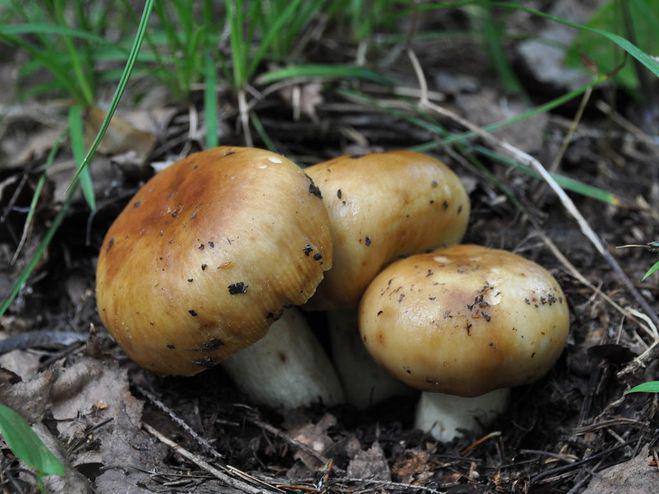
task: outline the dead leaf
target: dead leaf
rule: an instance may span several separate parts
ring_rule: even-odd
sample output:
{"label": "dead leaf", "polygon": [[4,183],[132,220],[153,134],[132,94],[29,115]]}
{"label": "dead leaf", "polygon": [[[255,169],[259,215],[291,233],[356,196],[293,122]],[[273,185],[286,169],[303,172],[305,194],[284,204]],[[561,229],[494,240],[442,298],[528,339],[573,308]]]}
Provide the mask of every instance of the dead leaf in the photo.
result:
{"label": "dead leaf", "polygon": [[318,82],[311,82],[311,83],[288,86],[281,89],[279,93],[283,100],[293,108],[294,114],[294,120],[299,120],[300,113],[305,115],[313,121],[317,123],[318,119],[316,110],[319,105],[323,103],[324,99],[322,95],[322,84]]}
{"label": "dead leaf", "polygon": [[[151,151],[156,141],[156,137],[153,132],[138,129],[121,116],[115,115],[111,121],[104,138],[98,149],[99,153],[111,156],[120,155],[130,152],[133,152],[135,156],[135,162],[143,165],[148,155]],[[89,147],[94,137],[98,131],[105,116],[106,112],[98,107],[94,106],[88,112],[85,124],[85,132],[86,146]]]}
{"label": "dead leaf", "polygon": [[[327,431],[330,427],[336,425],[336,418],[330,414],[325,414],[317,424],[308,423],[291,430],[290,431],[291,436],[296,440],[308,446],[318,453],[322,454],[329,448],[334,445],[334,441],[328,436]],[[322,463],[316,458],[302,451],[297,451],[294,458],[301,460],[309,469],[314,470],[321,467]]]}
{"label": "dead leaf", "polygon": [[384,480],[391,481],[391,473],[384,453],[378,442],[375,442],[370,449],[358,452],[348,465],[347,472],[347,476],[351,478]]}
{"label": "dead leaf", "polygon": [[583,494],[615,494],[624,492],[626,494],[651,494],[657,492],[657,485],[659,485],[659,473],[656,466],[650,466],[651,459],[647,445],[645,446],[637,456],[628,461],[615,465],[595,474],[593,478]]}
{"label": "dead leaf", "polygon": [[[519,114],[528,108],[520,101],[501,97],[492,89],[486,88],[474,94],[461,94],[456,97],[456,104],[469,120],[477,125],[482,126],[510,118]],[[536,151],[542,147],[544,132],[548,122],[548,118],[546,114],[541,113],[525,120],[502,128],[493,132],[493,134],[528,152]]]}
{"label": "dead leaf", "polygon": [[433,466],[429,463],[430,456],[427,451],[414,450],[410,452],[403,457],[396,461],[392,468],[392,473],[403,483],[411,484],[418,481],[422,484],[433,476]]}
{"label": "dead leaf", "polygon": [[18,166],[35,159],[39,159],[43,158],[53,145],[62,132],[63,127],[54,127],[56,128],[47,127],[36,132],[30,133],[29,137],[17,153],[13,154],[9,161],[9,166]]}
{"label": "dead leaf", "polygon": [[141,429],[141,423],[143,403],[131,394],[126,370],[109,360],[100,361],[87,357],[83,357],[59,376],[52,388],[52,414],[57,423],[57,428],[71,453],[69,459],[73,466],[93,477],[102,471],[94,480],[95,492],[103,493],[124,492],[145,492],[141,486],[149,480],[149,474],[142,473],[161,465],[166,453],[166,448]]}
{"label": "dead leaf", "polygon": [[[143,403],[132,396],[128,388],[127,371],[108,361],[102,362],[88,358],[83,358],[62,373],[52,387],[52,415],[58,421],[57,427],[61,435],[70,440],[84,430],[109,419],[115,421],[121,413],[128,413],[134,424],[139,428]],[[101,410],[96,407],[100,401],[109,405]],[[114,429],[114,423],[98,432]],[[93,461],[102,461],[101,457],[94,454]],[[86,462],[92,458],[85,458]]]}
{"label": "dead leaf", "polygon": [[[111,163],[109,159],[101,157],[97,155],[94,159],[90,168],[94,191],[97,198],[108,198],[115,194],[118,184],[122,184],[122,176],[119,169]],[[72,159],[68,159],[54,164],[48,169],[47,174],[48,178],[54,186],[53,197],[54,204],[60,204],[65,200],[70,183],[77,167]],[[82,193],[80,189],[77,191],[78,200],[82,200]]]}
{"label": "dead leaf", "polygon": [[[0,378],[0,402],[5,404],[15,410],[31,423],[35,423],[41,421],[48,407],[50,399],[50,392],[57,373],[53,369],[49,369],[40,373],[28,380],[17,382],[5,371]],[[14,351],[13,353],[28,353]]]}

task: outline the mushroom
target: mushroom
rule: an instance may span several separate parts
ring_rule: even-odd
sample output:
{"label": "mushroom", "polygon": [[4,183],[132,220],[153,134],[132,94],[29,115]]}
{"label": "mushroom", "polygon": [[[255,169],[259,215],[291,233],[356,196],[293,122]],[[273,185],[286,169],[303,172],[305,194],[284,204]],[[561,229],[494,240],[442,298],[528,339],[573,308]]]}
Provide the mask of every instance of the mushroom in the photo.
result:
{"label": "mushroom", "polygon": [[365,292],[360,305],[359,326],[365,346],[378,363],[399,380],[424,392],[417,408],[416,426],[439,440],[447,441],[458,435],[461,429],[476,430],[479,422],[485,424],[506,407],[508,388],[535,381],[548,372],[560,355],[566,343],[569,326],[569,313],[565,297],[555,278],[539,265],[510,252],[473,245],[459,245],[424,254],[415,255],[392,264],[378,275]]}
{"label": "mushroom", "polygon": [[[263,337],[286,305],[302,305],[312,294],[332,263],[332,248],[328,215],[314,182],[291,161],[275,153],[253,148],[221,147],[190,155],[155,175],[137,192],[107,232],[98,259],[96,293],[100,316],[107,328],[131,359],[147,369],[160,374],[193,375],[213,366]],[[234,364],[231,371],[235,378],[249,380],[251,371],[268,376],[259,365],[264,363],[254,354],[252,362],[245,362],[241,370]],[[290,347],[298,342],[280,340],[280,344],[287,354],[298,355],[300,351]],[[299,400],[301,405],[319,396],[316,391]],[[274,388],[271,393],[290,394],[290,390]],[[308,329],[298,324],[293,332]],[[310,343],[306,336],[299,341]]]}
{"label": "mushroom", "polygon": [[[222,365],[244,393],[248,395],[254,402],[280,408],[291,408],[315,402],[321,402],[327,405],[334,405],[344,401],[343,391],[337,375],[329,359],[308,326],[302,314],[296,308],[285,309],[280,319],[274,323],[264,337],[252,345],[239,351],[225,360]],[[245,374],[245,368],[250,370]]]}
{"label": "mushroom", "polygon": [[372,361],[359,339],[356,310],[364,290],[384,266],[399,257],[459,242],[465,233],[470,211],[470,201],[459,178],[441,161],[423,154],[405,151],[393,151],[359,156],[344,156],[309,167],[305,170],[322,192],[324,202],[329,213],[334,251],[333,267],[326,275],[309,305],[313,309],[330,309],[328,316],[333,354],[349,402],[362,408],[394,395],[409,392]]}

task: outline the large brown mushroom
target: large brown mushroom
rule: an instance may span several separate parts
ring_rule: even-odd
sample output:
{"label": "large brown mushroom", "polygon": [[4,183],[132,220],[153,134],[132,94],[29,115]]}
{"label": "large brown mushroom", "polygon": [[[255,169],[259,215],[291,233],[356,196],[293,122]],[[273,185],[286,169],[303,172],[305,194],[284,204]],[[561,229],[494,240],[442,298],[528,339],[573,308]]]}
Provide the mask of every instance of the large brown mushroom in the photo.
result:
{"label": "large brown mushroom", "polygon": [[329,212],[334,250],[333,267],[325,276],[310,304],[315,309],[330,309],[329,316],[333,354],[346,391],[348,401],[360,407],[375,403],[406,389],[381,370],[370,358],[359,340],[355,310],[365,289],[382,268],[399,257],[459,242],[465,233],[469,217],[470,202],[459,178],[442,162],[428,155],[405,151],[393,151],[359,156],[344,156],[312,166],[305,170],[322,192],[324,202]]}
{"label": "large brown mushroom", "polygon": [[[160,374],[192,375],[213,366],[263,337],[286,305],[302,305],[313,293],[332,263],[332,247],[328,216],[318,189],[299,167],[281,155],[254,148],[220,147],[191,155],[158,173],[139,190],[107,232],[98,260],[96,293],[100,315],[105,325],[131,359],[147,369]],[[280,341],[286,351],[296,341]],[[268,364],[255,358],[251,367]],[[315,342],[314,351],[323,351]],[[241,372],[250,373],[249,365]]]}
{"label": "large brown mushroom", "polygon": [[417,426],[440,440],[449,440],[457,435],[459,429],[476,429],[478,422],[485,423],[506,405],[507,388],[536,381],[550,370],[565,346],[569,327],[569,313],[564,294],[552,275],[535,263],[509,252],[472,245],[459,245],[425,254],[415,255],[390,265],[369,286],[361,302],[359,322],[363,341],[371,355],[395,377],[410,386],[424,391],[417,412]]}

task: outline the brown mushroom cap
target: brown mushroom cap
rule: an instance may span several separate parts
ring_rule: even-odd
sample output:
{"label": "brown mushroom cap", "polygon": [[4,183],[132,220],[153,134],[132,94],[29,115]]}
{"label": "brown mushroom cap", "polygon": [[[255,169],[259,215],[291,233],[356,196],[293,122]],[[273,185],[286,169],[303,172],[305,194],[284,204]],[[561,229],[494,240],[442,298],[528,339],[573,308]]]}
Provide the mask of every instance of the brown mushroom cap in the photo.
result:
{"label": "brown mushroom cap", "polygon": [[99,257],[97,269],[97,301],[102,321],[131,358],[144,367],[157,373],[189,375],[200,372],[262,337],[286,304],[301,305],[313,294],[325,271],[332,266],[332,248],[328,216],[317,188],[301,169],[285,157],[264,150],[234,147],[221,147],[191,155],[157,174],[140,189],[107,232]]}
{"label": "brown mushroom cap", "polygon": [[316,309],[356,307],[365,289],[382,268],[397,257],[459,242],[465,233],[470,211],[470,202],[459,178],[441,161],[423,154],[405,151],[368,154],[360,157],[344,156],[312,166],[305,170],[321,190],[330,216],[334,250],[333,269],[327,273],[311,303]]}
{"label": "brown mushroom cap", "polygon": [[498,388],[505,388],[532,382],[546,373],[556,361],[565,345],[569,326],[568,306],[562,290],[551,274],[535,263],[509,252],[472,245],[459,245],[429,253],[413,256],[390,265],[369,286],[361,302],[359,322],[363,341],[373,357],[394,376],[409,385],[418,389],[470,397],[478,396]]}

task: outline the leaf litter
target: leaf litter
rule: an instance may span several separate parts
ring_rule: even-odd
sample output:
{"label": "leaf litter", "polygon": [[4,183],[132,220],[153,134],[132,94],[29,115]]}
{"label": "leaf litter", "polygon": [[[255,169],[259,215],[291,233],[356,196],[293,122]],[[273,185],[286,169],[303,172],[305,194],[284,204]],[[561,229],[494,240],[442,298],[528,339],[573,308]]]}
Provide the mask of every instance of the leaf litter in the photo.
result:
{"label": "leaf litter", "polygon": [[[438,444],[412,428],[414,399],[397,399],[362,413],[343,405],[329,409],[320,405],[288,413],[252,407],[218,368],[192,378],[158,378],[136,368],[110,340],[95,313],[93,294],[94,260],[104,232],[155,163],[168,163],[199,148],[197,112],[162,104],[158,107],[120,114],[91,169],[100,207],[93,219],[80,197],[38,269],[12,310],[0,320],[2,337],[37,331],[76,331],[90,338],[86,343],[51,347],[39,341],[0,356],[0,399],[27,418],[47,445],[73,467],[65,478],[47,480],[53,492],[240,492],[201,467],[204,462],[223,467],[221,472],[266,492],[348,492],[355,489],[378,492],[492,492],[567,491],[575,487],[590,492],[616,492],[625,484],[649,493],[656,474],[656,398],[643,395],[621,398],[625,389],[658,373],[655,359],[616,377],[652,344],[642,324],[614,310],[600,294],[609,296],[625,309],[635,304],[548,193],[538,205],[532,192],[541,186],[531,178],[486,161],[484,169],[511,189],[532,217],[595,289],[585,286],[556,258],[466,148],[469,159],[458,163],[440,147],[438,153],[468,181],[474,207],[468,241],[516,250],[548,267],[564,287],[572,312],[570,344],[550,375],[537,383],[514,390],[510,410],[493,425],[490,436],[468,435],[450,444]],[[312,80],[293,89],[280,90],[252,102],[270,142],[303,165],[341,154],[403,147],[436,139],[438,135],[377,109],[345,100],[331,85]],[[654,151],[639,133],[594,116],[589,106],[560,163],[562,173],[626,196],[626,207],[606,206],[579,198],[579,207],[608,245],[647,243],[657,237],[656,214],[651,205],[658,195],[656,170],[648,166]],[[4,296],[21,265],[12,266],[12,230],[19,232],[33,185],[58,124],[58,111],[49,107],[42,116],[27,105],[2,124],[3,140],[0,156],[0,215],[15,197],[0,231],[0,292]],[[481,126],[518,114],[529,105],[502,94],[472,36],[449,38],[441,53],[425,42],[411,42],[443,104]],[[551,163],[577,107],[570,105],[499,130],[497,136]],[[74,166],[71,156],[63,151],[48,175],[47,193],[36,216],[33,237],[37,240],[59,206]],[[562,79],[551,57],[539,51],[529,57],[522,41],[515,53],[532,68],[530,87],[544,93],[576,85],[580,79]],[[633,279],[638,281],[650,263],[643,250],[616,251],[616,257]],[[222,144],[243,145],[235,111],[228,105],[219,127]],[[394,68],[406,88],[416,87],[417,80],[400,59]],[[655,279],[636,286],[655,307],[659,289]],[[432,14],[422,22],[461,28],[461,19]],[[144,429],[149,426],[190,454],[186,456]],[[94,109],[87,125],[92,132],[104,110]],[[448,130],[464,131],[453,122],[441,120]],[[326,333],[325,322],[318,318],[319,335]],[[231,101],[231,95],[220,91],[220,101]],[[145,390],[163,407],[139,392]],[[24,172],[29,175],[18,194]],[[29,475],[19,479],[30,487]]]}

